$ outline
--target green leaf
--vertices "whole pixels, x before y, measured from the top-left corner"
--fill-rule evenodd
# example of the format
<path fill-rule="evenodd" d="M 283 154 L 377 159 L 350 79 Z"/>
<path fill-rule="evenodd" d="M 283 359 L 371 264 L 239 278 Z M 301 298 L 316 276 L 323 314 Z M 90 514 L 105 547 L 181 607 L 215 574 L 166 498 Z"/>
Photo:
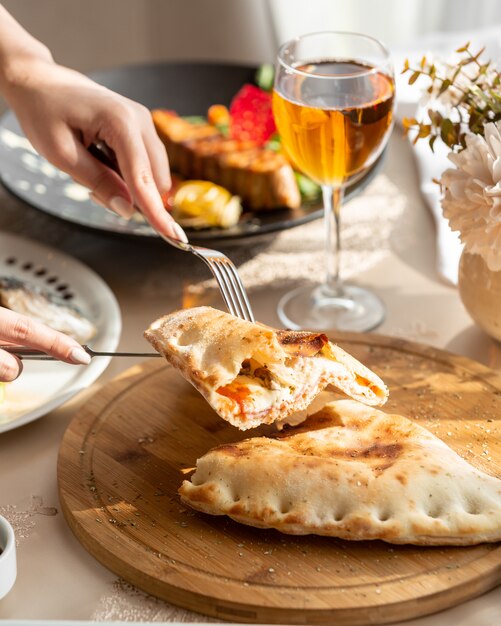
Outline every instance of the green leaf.
<path fill-rule="evenodd" d="M 281 150 L 281 140 L 280 136 L 277 132 L 269 139 L 265 145 L 265 148 L 278 152 Z"/>
<path fill-rule="evenodd" d="M 501 101 L 501 93 L 497 92 L 493 90 L 489 90 L 489 92 L 491 96 L 494 100 Z M 499 81 L 496 85 L 497 86 L 499 85 Z"/>
<path fill-rule="evenodd" d="M 191 116 L 184 116 L 181 118 L 192 124 L 198 124 L 207 123 L 206 117 L 197 115 L 193 115 Z"/>
<path fill-rule="evenodd" d="M 230 127 L 228 122 L 224 123 L 218 123 L 214 125 L 217 129 L 223 136 L 228 137 L 230 136 Z"/>
<path fill-rule="evenodd" d="M 274 83 L 275 69 L 273 65 L 269 63 L 261 64 L 256 73 L 255 79 L 256 85 L 265 91 L 272 91 Z"/>
<path fill-rule="evenodd" d="M 470 41 L 463 46 L 455 51 L 461 54 L 448 78 L 441 77 L 440 72 L 423 55 L 417 69 L 410 67 L 406 60 L 404 71 L 410 70 L 409 85 L 414 84 L 421 75 L 427 76 L 431 82 L 426 90 L 430 95 L 438 91 L 438 97 L 454 86 L 453 100 L 450 104 L 446 115 L 451 117 L 444 118 L 444 113 L 432 109 L 428 110 L 429 123 L 419 122 L 413 118 L 404 120 L 403 126 L 406 134 L 411 130 L 414 143 L 422 138 L 426 138 L 432 152 L 438 136 L 446 145 L 458 151 L 465 146 L 465 129 L 483 136 L 485 124 L 490 121 L 501 121 L 501 74 L 490 61 L 478 61 L 485 50 L 484 47 L 474 54 L 470 49 Z M 468 68 L 467 76 L 465 68 Z"/>
<path fill-rule="evenodd" d="M 419 125 L 418 121 L 414 118 L 407 118 L 403 117 L 402 124 L 406 132 L 410 129 L 414 127 Z"/>
<path fill-rule="evenodd" d="M 459 135 L 459 124 L 454 124 L 450 119 L 446 118 L 442 122 L 440 129 L 440 136 L 443 141 L 450 147 L 452 147 L 458 143 Z"/>
<path fill-rule="evenodd" d="M 461 71 L 461 65 L 459 65 L 454 72 L 452 76 L 451 81 L 452 84 L 455 83 L 457 77 Z"/>
<path fill-rule="evenodd" d="M 452 84 L 451 80 L 447 79 L 445 79 L 442 81 L 442 85 L 440 87 L 438 94 L 439 96 L 443 94 L 451 85 Z"/>
<path fill-rule="evenodd" d="M 443 118 L 442 114 L 438 111 L 432 110 L 433 109 L 428 109 L 428 115 L 433 125 L 437 127 L 440 126 L 441 122 L 442 122 Z"/>
<path fill-rule="evenodd" d="M 483 47 L 482 47 L 476 55 L 474 55 L 473 59 L 476 61 L 478 61 L 479 57 L 482 55 L 485 50 L 485 46 Z"/>
<path fill-rule="evenodd" d="M 419 140 L 421 138 L 425 138 L 429 136 L 431 132 L 431 125 L 423 124 L 421 124 L 419 128 L 418 135 Z"/>
<path fill-rule="evenodd" d="M 315 200 L 319 198 L 321 194 L 321 188 L 318 184 L 313 181 L 308 177 L 298 172 L 295 172 L 296 181 L 301 195 L 301 198 L 306 201 L 311 201 Z"/>
<path fill-rule="evenodd" d="M 415 71 L 411 76 L 409 79 L 408 84 L 410 85 L 414 84 L 421 74 L 421 72 L 419 71 Z"/>

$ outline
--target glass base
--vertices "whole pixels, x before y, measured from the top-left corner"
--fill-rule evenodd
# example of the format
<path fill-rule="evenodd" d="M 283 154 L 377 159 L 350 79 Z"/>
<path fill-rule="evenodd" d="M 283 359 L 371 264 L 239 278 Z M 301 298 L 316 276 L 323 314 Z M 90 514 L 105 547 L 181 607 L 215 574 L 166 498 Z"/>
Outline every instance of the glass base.
<path fill-rule="evenodd" d="M 385 316 L 385 308 L 381 300 L 373 293 L 360 287 L 349 284 L 343 284 L 340 294 L 336 295 L 327 294 L 325 285 L 300 287 L 284 295 L 279 302 L 277 310 L 280 320 L 285 327 L 294 330 L 320 330 L 324 331 L 333 330 L 360 332 L 371 330 L 381 324 Z"/>

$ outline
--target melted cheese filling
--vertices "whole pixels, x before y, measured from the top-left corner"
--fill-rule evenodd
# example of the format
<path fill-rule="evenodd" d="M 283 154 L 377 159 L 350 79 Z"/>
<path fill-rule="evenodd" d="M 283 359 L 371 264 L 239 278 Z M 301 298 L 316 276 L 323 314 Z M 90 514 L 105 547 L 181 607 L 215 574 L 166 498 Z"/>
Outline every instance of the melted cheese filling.
<path fill-rule="evenodd" d="M 231 382 L 217 389 L 217 393 L 228 398 L 234 402 L 241 416 L 251 418 L 269 413 L 275 406 L 285 405 L 290 406 L 298 398 L 311 394 L 311 400 L 319 391 L 320 380 L 324 382 L 343 379 L 355 386 L 372 390 L 377 395 L 381 395 L 381 391 L 367 379 L 357 374 L 352 374 L 338 361 L 328 354 L 320 352 L 313 356 L 295 356 L 287 358 L 284 364 L 274 363 L 269 366 L 263 365 L 252 358 L 243 362 L 239 375 Z"/>
<path fill-rule="evenodd" d="M 229 398 L 238 404 L 241 413 L 245 415 L 268 412 L 274 405 L 292 400 L 297 394 L 294 387 L 290 387 L 277 386 L 277 388 L 271 389 L 264 386 L 262 380 L 256 377 L 244 375 L 239 375 L 231 383 L 217 390 L 219 394 Z"/>
<path fill-rule="evenodd" d="M 265 368 L 267 375 L 263 378 L 253 374 L 262 372 L 263 367 L 253 361 L 250 368 L 248 366 L 230 383 L 217 389 L 218 393 L 234 401 L 238 405 L 240 414 L 250 417 L 259 414 L 265 414 L 278 405 L 293 403 L 295 399 L 303 395 L 308 390 L 313 390 L 318 384 L 320 378 L 330 371 L 334 372 L 339 369 L 339 364 L 324 357 L 295 357 L 291 366 L 274 366 Z"/>

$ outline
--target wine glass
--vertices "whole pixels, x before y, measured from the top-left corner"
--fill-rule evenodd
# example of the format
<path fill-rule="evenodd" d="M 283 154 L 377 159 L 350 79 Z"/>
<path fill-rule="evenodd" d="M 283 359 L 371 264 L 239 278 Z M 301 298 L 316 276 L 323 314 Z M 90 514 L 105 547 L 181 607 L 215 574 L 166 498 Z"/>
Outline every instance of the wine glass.
<path fill-rule="evenodd" d="M 391 60 L 385 47 L 374 38 L 361 34 L 346 32 L 321 32 L 301 36 L 284 44 L 279 50 L 273 97 L 273 111 L 283 147 L 293 163 L 299 170 L 322 186 L 326 234 L 326 276 L 323 284 L 298 288 L 286 294 L 279 302 L 278 313 L 282 324 L 293 329 L 366 331 L 375 327 L 384 319 L 385 309 L 380 299 L 369 290 L 342 281 L 340 275 L 341 240 L 340 235 L 340 211 L 345 187 L 363 176 L 381 153 L 391 133 L 395 90 Z M 377 229 L 377 214 L 374 218 Z"/>

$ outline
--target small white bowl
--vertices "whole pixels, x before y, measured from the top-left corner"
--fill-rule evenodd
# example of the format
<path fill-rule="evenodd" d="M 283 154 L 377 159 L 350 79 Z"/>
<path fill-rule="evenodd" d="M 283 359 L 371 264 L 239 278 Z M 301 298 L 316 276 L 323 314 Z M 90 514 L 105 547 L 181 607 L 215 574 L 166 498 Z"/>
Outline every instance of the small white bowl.
<path fill-rule="evenodd" d="M 13 528 L 10 524 L 4 517 L 0 516 L 0 599 L 4 597 L 10 590 L 14 584 L 17 573 L 16 554 L 15 537 Z"/>

